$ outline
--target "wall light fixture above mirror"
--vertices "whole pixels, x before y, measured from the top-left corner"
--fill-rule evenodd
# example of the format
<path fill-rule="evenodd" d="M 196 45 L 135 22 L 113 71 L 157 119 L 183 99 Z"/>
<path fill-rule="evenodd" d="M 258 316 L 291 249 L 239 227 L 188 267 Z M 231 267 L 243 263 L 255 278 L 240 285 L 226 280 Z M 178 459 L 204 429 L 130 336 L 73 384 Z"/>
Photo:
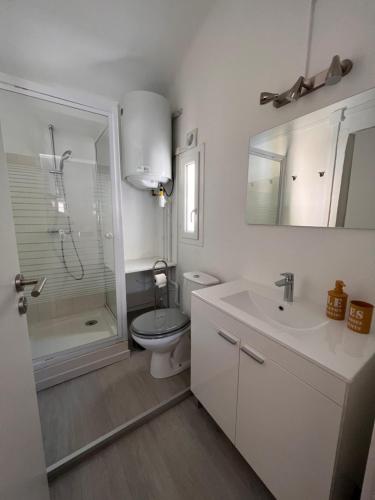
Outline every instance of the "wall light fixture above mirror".
<path fill-rule="evenodd" d="M 263 105 L 272 102 L 274 107 L 279 108 L 295 101 L 327 85 L 334 85 L 338 83 L 342 77 L 347 75 L 351 71 L 353 64 L 351 60 L 347 59 L 341 60 L 339 55 L 335 55 L 332 59 L 329 67 L 314 76 L 310 77 L 299 76 L 295 83 L 287 90 L 281 93 L 261 92 L 260 97 L 260 104 Z"/>
<path fill-rule="evenodd" d="M 250 139 L 246 215 L 247 224 L 255 224 L 375 229 L 375 88 L 319 110 L 282 125 L 258 134 Z"/>

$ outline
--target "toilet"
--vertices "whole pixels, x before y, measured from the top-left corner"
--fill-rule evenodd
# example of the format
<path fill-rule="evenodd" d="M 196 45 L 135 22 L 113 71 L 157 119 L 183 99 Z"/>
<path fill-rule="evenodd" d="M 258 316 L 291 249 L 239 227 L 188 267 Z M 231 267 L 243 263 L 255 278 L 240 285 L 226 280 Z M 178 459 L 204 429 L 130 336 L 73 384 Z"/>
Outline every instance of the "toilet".
<path fill-rule="evenodd" d="M 152 352 L 150 370 L 151 375 L 158 379 L 170 377 L 187 369 L 190 365 L 190 335 L 191 291 L 218 284 L 219 280 L 213 276 L 200 272 L 186 272 L 183 276 L 182 305 L 182 311 L 177 308 L 171 308 L 159 309 L 145 313 L 138 317 L 131 323 L 130 330 L 133 339 L 144 348 Z"/>

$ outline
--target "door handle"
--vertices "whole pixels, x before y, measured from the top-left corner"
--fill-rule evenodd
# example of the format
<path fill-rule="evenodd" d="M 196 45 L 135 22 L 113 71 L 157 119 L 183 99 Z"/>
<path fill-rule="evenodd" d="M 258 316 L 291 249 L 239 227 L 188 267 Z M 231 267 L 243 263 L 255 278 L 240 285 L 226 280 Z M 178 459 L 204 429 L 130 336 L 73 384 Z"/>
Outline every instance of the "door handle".
<path fill-rule="evenodd" d="M 237 344 L 238 340 L 234 337 L 227 333 L 221 330 L 217 331 L 217 334 L 227 341 L 233 345 Z"/>
<path fill-rule="evenodd" d="M 28 307 L 27 298 L 23 296 L 19 298 L 18 303 L 18 310 L 20 315 L 26 314 Z"/>
<path fill-rule="evenodd" d="M 252 349 L 247 346 L 241 346 L 240 349 L 242 352 L 256 361 L 260 364 L 263 364 L 265 361 L 264 357 L 256 351 Z"/>
<path fill-rule="evenodd" d="M 190 215 L 190 221 L 193 222 L 193 215 L 196 215 L 198 211 L 196 207 L 195 209 L 191 210 Z"/>
<path fill-rule="evenodd" d="M 45 285 L 47 278 L 43 276 L 38 279 L 25 279 L 23 274 L 17 274 L 15 278 L 15 288 L 17 292 L 21 292 L 25 290 L 25 286 L 30 286 L 35 285 L 31 293 L 32 297 L 38 297 L 41 293 Z"/>

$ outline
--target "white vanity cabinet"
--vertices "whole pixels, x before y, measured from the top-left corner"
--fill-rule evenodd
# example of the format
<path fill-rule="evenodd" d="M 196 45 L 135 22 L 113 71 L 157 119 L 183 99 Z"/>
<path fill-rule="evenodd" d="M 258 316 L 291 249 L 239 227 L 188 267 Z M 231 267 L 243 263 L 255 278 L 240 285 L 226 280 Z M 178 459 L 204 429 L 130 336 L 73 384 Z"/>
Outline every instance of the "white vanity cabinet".
<path fill-rule="evenodd" d="M 344 500 L 352 494 L 354 482 L 359 481 L 365 463 L 366 447 L 359 436 L 362 428 L 371 425 L 372 402 L 361 401 L 369 377 L 374 376 L 374 367 L 355 384 L 349 386 L 345 381 L 302 356 L 232 317 L 193 294 L 192 305 L 192 343 L 191 390 L 278 500 Z"/>

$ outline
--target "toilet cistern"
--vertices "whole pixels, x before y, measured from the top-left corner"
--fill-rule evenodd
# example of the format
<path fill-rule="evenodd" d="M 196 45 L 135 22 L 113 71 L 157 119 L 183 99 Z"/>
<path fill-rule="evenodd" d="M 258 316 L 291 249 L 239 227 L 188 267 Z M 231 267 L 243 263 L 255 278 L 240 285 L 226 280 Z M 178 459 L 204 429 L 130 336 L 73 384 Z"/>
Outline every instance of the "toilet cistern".
<path fill-rule="evenodd" d="M 279 287 L 284 287 L 284 301 L 289 302 L 289 303 L 293 302 L 294 284 L 294 274 L 290 272 L 281 273 L 281 276 L 284 276 L 284 278 L 275 282 L 275 285 Z"/>

